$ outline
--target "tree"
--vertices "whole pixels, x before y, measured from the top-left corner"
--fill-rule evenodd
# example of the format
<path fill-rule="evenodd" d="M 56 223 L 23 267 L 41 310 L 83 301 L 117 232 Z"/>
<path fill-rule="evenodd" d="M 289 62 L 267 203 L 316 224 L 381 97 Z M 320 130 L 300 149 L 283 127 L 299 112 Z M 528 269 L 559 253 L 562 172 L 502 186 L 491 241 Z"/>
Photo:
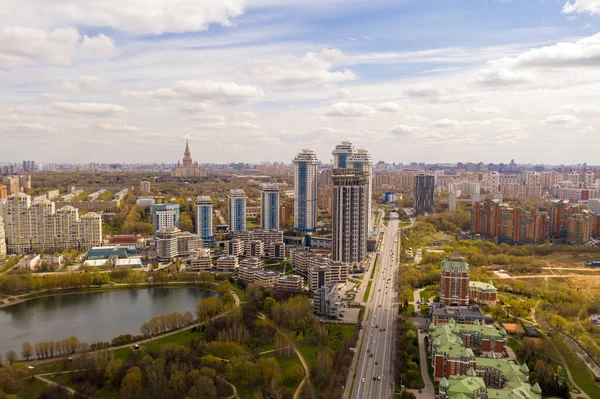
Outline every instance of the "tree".
<path fill-rule="evenodd" d="M 188 393 L 188 396 L 193 399 L 217 398 L 217 390 L 214 382 L 212 378 L 202 375 L 201 375 L 195 380 L 194 384 Z"/>
<path fill-rule="evenodd" d="M 269 315 L 274 304 L 275 306 L 276 300 L 272 297 L 268 297 L 264 299 L 263 310 Z"/>
<path fill-rule="evenodd" d="M 38 399 L 67 399 L 70 397 L 68 391 L 62 386 L 54 384 L 47 384 L 44 388 L 39 394 Z"/>
<path fill-rule="evenodd" d="M 148 322 L 144 322 L 140 327 L 140 332 L 144 337 L 148 337 L 150 335 L 151 331 L 150 325 Z"/>
<path fill-rule="evenodd" d="M 119 359 L 112 359 L 108 364 L 105 370 L 105 376 L 107 380 L 108 384 L 112 384 L 114 387 L 117 380 L 117 378 L 121 371 L 123 364 L 123 360 Z"/>
<path fill-rule="evenodd" d="M 197 314 L 198 318 L 202 321 L 207 320 L 215 316 L 220 313 L 223 309 L 223 303 L 220 298 L 212 297 L 207 297 L 202 299 L 197 308 Z"/>
<path fill-rule="evenodd" d="M 33 353 L 33 349 L 32 345 L 28 342 L 27 341 L 22 344 L 22 357 L 23 357 L 28 361 L 30 357 L 31 357 Z"/>
<path fill-rule="evenodd" d="M 177 371 L 170 376 L 169 383 L 169 388 L 175 393 L 174 397 L 179 397 L 184 394 L 187 387 L 186 376 L 183 371 Z"/>
<path fill-rule="evenodd" d="M 6 353 L 6 359 L 9 363 L 11 366 L 17 359 L 18 361 L 18 356 L 16 352 L 12 350 L 11 350 Z"/>
<path fill-rule="evenodd" d="M 122 382 L 120 391 L 122 395 L 128 398 L 135 398 L 139 397 L 142 392 L 143 388 L 142 383 L 142 372 L 140 368 L 136 366 L 130 368 Z"/>
<path fill-rule="evenodd" d="M 295 385 L 299 384 L 302 379 L 304 378 L 305 374 L 304 370 L 302 366 L 296 364 L 296 365 L 293 366 L 287 369 L 284 374 L 284 379 L 286 383 L 291 385 Z"/>
<path fill-rule="evenodd" d="M 183 316 L 184 316 L 187 325 L 192 323 L 194 319 L 192 313 L 190 311 L 186 311 Z"/>

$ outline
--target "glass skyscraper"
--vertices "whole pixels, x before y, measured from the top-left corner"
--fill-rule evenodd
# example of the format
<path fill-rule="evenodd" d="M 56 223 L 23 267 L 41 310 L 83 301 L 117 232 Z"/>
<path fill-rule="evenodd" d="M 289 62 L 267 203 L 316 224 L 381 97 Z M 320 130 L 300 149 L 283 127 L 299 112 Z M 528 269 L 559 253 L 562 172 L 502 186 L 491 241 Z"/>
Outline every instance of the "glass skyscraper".
<path fill-rule="evenodd" d="M 304 149 L 293 160 L 295 174 L 294 179 L 294 230 L 306 232 L 315 232 L 317 225 L 317 216 L 318 208 L 317 204 L 318 166 L 318 160 L 315 152 L 310 149 Z"/>
<path fill-rule="evenodd" d="M 243 189 L 233 189 L 229 191 L 228 200 L 228 218 L 230 231 L 233 233 L 234 232 L 242 230 L 246 230 L 246 202 L 247 198 Z"/>
<path fill-rule="evenodd" d="M 263 183 L 260 188 L 261 192 L 261 229 L 266 230 L 274 229 L 279 230 L 279 189 L 277 185 L 269 183 Z"/>

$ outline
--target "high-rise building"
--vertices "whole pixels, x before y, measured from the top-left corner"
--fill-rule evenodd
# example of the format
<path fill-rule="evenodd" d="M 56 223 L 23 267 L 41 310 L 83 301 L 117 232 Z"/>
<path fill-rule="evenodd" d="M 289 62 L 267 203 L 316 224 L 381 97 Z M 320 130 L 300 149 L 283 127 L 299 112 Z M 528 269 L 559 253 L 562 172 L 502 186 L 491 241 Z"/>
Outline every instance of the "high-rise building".
<path fill-rule="evenodd" d="M 230 231 L 233 233 L 240 230 L 246 230 L 246 204 L 247 198 L 243 189 L 231 189 L 228 195 L 228 219 Z"/>
<path fill-rule="evenodd" d="M 350 165 L 349 158 L 350 156 L 355 153 L 355 149 L 350 141 L 343 141 L 341 144 L 337 145 L 332 153 L 333 157 L 333 168 L 348 168 L 353 167 Z"/>
<path fill-rule="evenodd" d="M 423 215 L 427 213 L 434 213 L 434 192 L 435 180 L 433 175 L 418 174 L 415 179 L 414 197 L 415 201 L 415 211 L 416 215 Z"/>
<path fill-rule="evenodd" d="M 0 259 L 1 259 L 5 258 L 7 254 L 6 241 L 4 225 L 3 219 L 4 218 L 0 217 Z"/>
<path fill-rule="evenodd" d="M 299 231 L 308 232 L 314 232 L 317 226 L 318 206 L 317 202 L 318 162 L 316 154 L 312 149 L 305 149 L 294 158 L 293 163 L 295 168 L 294 183 L 294 229 Z"/>
<path fill-rule="evenodd" d="M 7 187 L 8 186 L 0 184 L 0 200 L 3 199 L 7 198 L 8 194 Z"/>
<path fill-rule="evenodd" d="M 345 262 L 353 266 L 363 266 L 366 258 L 367 250 L 368 224 L 368 176 L 366 172 L 360 169 L 333 169 L 333 206 L 332 229 L 332 256 L 333 260 Z"/>
<path fill-rule="evenodd" d="M 469 305 L 469 266 L 463 258 L 454 252 L 451 257 L 443 260 L 441 264 L 440 297 L 440 302 L 446 305 Z"/>
<path fill-rule="evenodd" d="M 93 212 L 89 212 L 80 218 L 77 209 L 71 206 L 66 206 L 55 211 L 55 204 L 45 199 L 31 203 L 31 197 L 23 193 L 18 193 L 8 197 L 5 203 L 0 205 L 0 215 L 4 220 L 5 231 L 8 253 L 22 253 L 36 251 L 52 252 L 67 250 L 83 251 L 102 244 L 102 225 L 101 216 Z"/>
<path fill-rule="evenodd" d="M 214 240 L 213 223 L 213 204 L 210 196 L 198 196 L 196 202 L 196 234 L 200 236 L 204 240 Z"/>
<path fill-rule="evenodd" d="M 282 203 L 280 206 L 280 212 L 279 210 L 280 216 L 280 226 L 285 227 L 287 223 L 288 223 L 291 216 L 291 206 L 287 203 Z"/>
<path fill-rule="evenodd" d="M 140 184 L 140 191 L 143 193 L 149 193 L 151 190 L 151 183 L 148 181 L 141 181 Z"/>
<path fill-rule="evenodd" d="M 368 205 L 368 230 L 373 228 L 372 202 L 373 182 L 373 163 L 372 158 L 367 149 L 359 149 L 349 157 L 349 166 L 347 167 L 353 168 L 360 169 L 367 173 L 367 179 L 368 191 L 367 195 Z"/>
<path fill-rule="evenodd" d="M 274 229 L 278 230 L 280 225 L 279 208 L 279 188 L 276 184 L 264 183 L 260 185 L 261 199 L 261 229 L 266 230 Z"/>
<path fill-rule="evenodd" d="M 8 195 L 12 195 L 20 192 L 19 180 L 19 176 L 9 176 L 6 178 L 7 180 Z"/>
<path fill-rule="evenodd" d="M 157 231 L 162 229 L 174 227 L 179 228 L 180 216 L 180 206 L 177 204 L 156 204 L 152 206 L 152 210 L 153 232 L 155 236 Z"/>

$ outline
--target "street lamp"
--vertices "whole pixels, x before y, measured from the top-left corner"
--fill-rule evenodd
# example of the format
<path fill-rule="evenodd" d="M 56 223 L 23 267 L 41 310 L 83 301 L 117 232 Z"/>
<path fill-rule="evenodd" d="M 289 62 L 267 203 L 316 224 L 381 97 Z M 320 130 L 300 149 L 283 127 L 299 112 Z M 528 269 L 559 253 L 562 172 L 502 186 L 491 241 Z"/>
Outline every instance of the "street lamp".
<path fill-rule="evenodd" d="M 31 372 L 31 380 L 34 381 L 34 366 L 28 366 L 28 368 Z"/>

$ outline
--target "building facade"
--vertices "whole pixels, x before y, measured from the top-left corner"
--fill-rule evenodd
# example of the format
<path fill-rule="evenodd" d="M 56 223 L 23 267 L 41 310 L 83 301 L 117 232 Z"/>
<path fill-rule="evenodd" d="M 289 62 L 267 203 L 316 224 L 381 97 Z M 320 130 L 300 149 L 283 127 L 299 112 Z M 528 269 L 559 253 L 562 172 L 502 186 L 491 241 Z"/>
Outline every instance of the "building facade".
<path fill-rule="evenodd" d="M 357 267 L 363 266 L 366 259 L 367 251 L 368 225 L 368 174 L 360 169 L 333 169 L 333 206 L 332 229 L 332 260 L 344 262 Z"/>
<path fill-rule="evenodd" d="M 157 231 L 156 236 L 157 257 L 162 261 L 170 260 L 176 257 L 185 256 L 189 256 L 194 249 L 202 248 L 202 239 L 193 233 L 187 232 L 183 232 L 175 227 L 169 227 Z"/>
<path fill-rule="evenodd" d="M 228 222 L 230 227 L 230 231 L 234 233 L 241 230 L 246 230 L 246 208 L 247 198 L 243 189 L 231 189 L 228 195 Z"/>
<path fill-rule="evenodd" d="M 431 175 L 420 174 L 415 177 L 414 194 L 415 201 L 414 202 L 414 206 L 416 215 L 422 215 L 434 212 L 434 197 L 435 177 Z"/>
<path fill-rule="evenodd" d="M 16 254 L 42 251 L 51 253 L 67 250 L 84 251 L 102 244 L 102 223 L 101 216 L 93 212 L 88 213 L 80 218 L 77 209 L 67 205 L 55 211 L 55 204 L 47 199 L 32 203 L 31 197 L 23 193 L 18 193 L 8 197 L 4 203 L 0 204 L 0 215 L 3 219 L 7 246 L 7 252 Z"/>
<path fill-rule="evenodd" d="M 355 149 L 353 145 L 350 141 L 344 141 L 336 146 L 332 153 L 333 159 L 333 169 L 340 168 L 351 168 L 349 159 L 351 155 L 355 153 Z"/>
<path fill-rule="evenodd" d="M 214 240 L 213 219 L 213 204 L 211 198 L 208 196 L 198 196 L 195 203 L 196 207 L 196 234 L 200 236 L 204 240 L 209 241 Z"/>
<path fill-rule="evenodd" d="M 315 152 L 309 149 L 305 149 L 293 159 L 294 169 L 294 229 L 303 232 L 314 232 L 317 226 L 318 206 L 317 200 L 318 180 L 318 160 Z"/>
<path fill-rule="evenodd" d="M 178 161 L 176 168 L 171 171 L 171 177 L 180 177 L 184 178 L 193 177 L 205 177 L 207 176 L 206 172 L 199 167 L 198 162 L 193 162 L 190 151 L 188 142 L 186 139 L 186 146 L 184 152 L 184 156 L 182 162 Z"/>
<path fill-rule="evenodd" d="M 2 217 L 0 217 L 0 259 L 1 259 L 5 258 L 7 254 L 6 239 L 5 235 L 4 222 Z"/>
<path fill-rule="evenodd" d="M 149 193 L 151 190 L 151 183 L 148 181 L 140 181 L 140 192 L 143 193 Z"/>
<path fill-rule="evenodd" d="M 469 305 L 469 267 L 464 258 L 460 257 L 456 252 L 450 257 L 441 262 L 440 298 L 440 302 L 447 306 L 450 305 Z"/>
<path fill-rule="evenodd" d="M 180 216 L 180 206 L 177 204 L 156 204 L 152 206 L 152 212 L 153 232 L 155 236 L 158 230 L 175 227 L 175 228 L 179 228 Z"/>
<path fill-rule="evenodd" d="M 266 230 L 274 229 L 278 230 L 280 225 L 280 219 L 279 188 L 276 184 L 264 183 L 260 185 L 261 203 L 261 216 L 260 221 L 261 229 Z"/>
<path fill-rule="evenodd" d="M 373 227 L 372 202 L 373 192 L 373 163 L 372 158 L 368 150 L 364 149 L 358 149 L 355 153 L 350 156 L 350 167 L 353 168 L 359 169 L 365 172 L 367 176 L 367 206 L 368 224 L 368 228 L 370 231 Z"/>

